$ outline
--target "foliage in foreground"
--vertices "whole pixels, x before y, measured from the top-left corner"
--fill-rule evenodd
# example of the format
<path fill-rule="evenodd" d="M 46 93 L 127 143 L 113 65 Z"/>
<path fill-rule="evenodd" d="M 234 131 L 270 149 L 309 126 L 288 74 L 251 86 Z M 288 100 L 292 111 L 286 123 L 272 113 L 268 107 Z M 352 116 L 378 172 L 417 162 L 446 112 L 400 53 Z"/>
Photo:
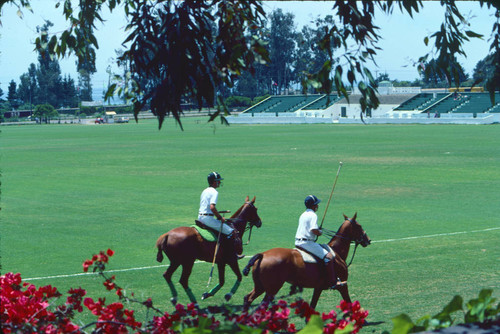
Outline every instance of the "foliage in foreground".
<path fill-rule="evenodd" d="M 213 306 L 202 309 L 192 303 L 186 306 L 177 303 L 174 313 L 163 312 L 155 307 L 152 300 L 140 301 L 128 296 L 126 292 L 116 284 L 114 276 L 106 276 L 105 267 L 114 252 L 108 248 L 106 252 L 102 251 L 83 263 L 84 272 L 91 268 L 105 280 L 103 284 L 109 292 L 114 290 L 120 301 L 107 304 L 105 298 L 94 299 L 86 296 L 87 292 L 81 288 L 69 290 L 65 302 L 59 302 L 62 295 L 56 288 L 49 285 L 38 288 L 32 284 L 22 281 L 21 274 L 8 273 L 0 277 L 1 295 L 0 315 L 3 333 L 27 333 L 32 332 L 55 333 L 84 333 L 88 332 L 111 333 L 126 333 L 130 332 L 141 333 L 207 333 L 211 332 L 222 333 L 232 332 L 247 333 L 263 333 L 272 332 L 293 333 L 297 332 L 295 324 L 290 321 L 289 317 L 292 312 L 301 319 L 305 319 L 308 323 L 300 333 L 356 333 L 362 328 L 369 313 L 360 307 L 359 302 L 349 303 L 341 302 L 339 306 L 340 312 L 331 311 L 321 315 L 300 299 L 290 304 L 283 300 L 273 304 L 262 304 L 251 310 L 236 311 L 227 306 Z M 75 316 L 84 311 L 84 306 L 96 317 L 95 321 L 82 326 L 77 325 L 74 320 Z M 136 303 L 147 309 L 145 322 L 139 322 L 135 317 L 134 310 L 124 308 L 124 304 Z M 153 312 L 158 315 L 149 316 Z"/>
<path fill-rule="evenodd" d="M 452 299 L 450 303 L 443 308 L 441 312 L 433 316 L 427 315 L 420 318 L 414 323 L 408 315 L 402 314 L 392 319 L 394 325 L 392 333 L 397 334 L 416 333 L 426 331 L 432 331 L 450 327 L 455 324 L 453 314 L 458 311 L 464 311 L 464 319 L 463 323 L 482 323 L 488 325 L 496 320 L 500 320 L 500 303 L 494 305 L 496 299 L 492 297 L 493 290 L 489 289 L 484 289 L 480 291 L 478 298 L 472 299 L 466 303 L 464 308 L 463 298 L 457 295 Z"/>

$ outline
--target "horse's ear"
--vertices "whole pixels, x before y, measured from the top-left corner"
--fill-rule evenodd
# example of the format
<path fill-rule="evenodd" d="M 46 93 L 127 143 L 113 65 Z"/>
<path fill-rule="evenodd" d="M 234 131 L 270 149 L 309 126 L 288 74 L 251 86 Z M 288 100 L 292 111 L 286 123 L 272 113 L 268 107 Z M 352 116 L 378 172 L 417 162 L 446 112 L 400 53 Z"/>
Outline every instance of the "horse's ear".
<path fill-rule="evenodd" d="M 353 217 L 353 218 L 351 219 L 355 221 L 357 216 L 357 212 L 356 212 Z"/>
<path fill-rule="evenodd" d="M 256 197 L 255 195 L 254 197 L 251 202 L 251 203 L 255 203 Z"/>
<path fill-rule="evenodd" d="M 249 196 L 246 196 L 245 202 L 248 202 L 249 200 Z"/>
<path fill-rule="evenodd" d="M 344 213 L 343 215 L 344 219 L 347 220 L 348 220 L 348 218 Z"/>

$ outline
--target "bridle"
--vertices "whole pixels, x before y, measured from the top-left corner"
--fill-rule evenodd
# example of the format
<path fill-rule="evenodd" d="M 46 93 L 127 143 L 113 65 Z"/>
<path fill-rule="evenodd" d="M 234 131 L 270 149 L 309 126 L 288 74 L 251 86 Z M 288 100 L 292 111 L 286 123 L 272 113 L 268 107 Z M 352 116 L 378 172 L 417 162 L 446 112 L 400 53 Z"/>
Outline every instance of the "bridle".
<path fill-rule="evenodd" d="M 330 230 L 323 229 L 323 233 L 333 238 L 333 237 L 337 237 L 341 239 L 347 240 L 350 243 L 355 243 L 354 251 L 353 251 L 350 262 L 347 265 L 348 268 L 352 263 L 358 246 L 364 242 L 367 238 L 366 237 L 366 233 L 363 229 L 359 237 L 355 239 L 349 236 L 347 236 L 343 233 L 339 232 L 341 227 L 344 225 L 342 223 L 342 225 L 337 232 L 334 232 Z M 350 224 L 354 224 L 353 220 L 347 217 L 346 221 L 349 221 Z"/>
<path fill-rule="evenodd" d="M 237 221 L 242 221 L 249 222 L 249 224 L 245 226 L 243 233 L 247 231 L 249 231 L 248 238 L 246 245 L 248 245 L 250 241 L 251 237 L 252 230 L 254 226 L 257 226 L 257 228 L 261 228 L 262 223 L 260 219 L 257 214 L 258 221 L 252 221 L 248 220 L 245 218 L 241 218 L 243 215 L 245 211 L 246 207 L 245 207 L 241 210 L 240 214 L 237 218 L 231 219 L 229 220 L 233 222 L 233 223 Z M 249 202 L 245 202 L 245 205 L 249 205 L 248 206 L 257 210 L 254 205 L 250 200 Z"/>

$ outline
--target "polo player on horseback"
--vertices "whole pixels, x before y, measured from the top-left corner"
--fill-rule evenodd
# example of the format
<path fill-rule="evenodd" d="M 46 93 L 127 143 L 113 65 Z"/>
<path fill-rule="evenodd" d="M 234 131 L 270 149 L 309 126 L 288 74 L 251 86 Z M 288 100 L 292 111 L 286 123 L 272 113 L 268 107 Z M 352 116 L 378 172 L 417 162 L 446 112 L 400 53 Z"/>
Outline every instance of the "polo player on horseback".
<path fill-rule="evenodd" d="M 199 221 L 211 229 L 215 230 L 216 232 L 220 232 L 228 238 L 234 240 L 234 249 L 239 260 L 240 259 L 245 257 L 242 254 L 242 241 L 234 227 L 233 224 L 226 220 L 218 211 L 216 207 L 218 196 L 218 192 L 216 189 L 220 187 L 223 179 L 219 173 L 215 172 L 212 172 L 206 177 L 209 185 L 206 189 L 204 189 L 200 197 L 200 205 L 198 217 L 198 221 Z"/>
<path fill-rule="evenodd" d="M 321 261 L 322 261 L 327 273 L 327 277 L 330 277 L 330 281 L 329 285 L 331 289 L 335 289 L 340 281 L 335 274 L 334 261 L 335 254 L 333 252 L 329 252 L 315 241 L 317 236 L 321 236 L 322 232 L 317 223 L 317 216 L 316 212 L 321 201 L 315 195 L 308 195 L 305 200 L 306 211 L 299 217 L 299 223 L 295 238 L 295 246 L 313 255 Z"/>

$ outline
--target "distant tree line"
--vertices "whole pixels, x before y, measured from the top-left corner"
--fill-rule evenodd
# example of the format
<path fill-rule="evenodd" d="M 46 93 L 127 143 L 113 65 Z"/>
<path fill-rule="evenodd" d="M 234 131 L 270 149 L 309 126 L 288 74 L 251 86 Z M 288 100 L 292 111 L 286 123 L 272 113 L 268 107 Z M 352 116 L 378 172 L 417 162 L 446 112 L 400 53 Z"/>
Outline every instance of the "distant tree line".
<path fill-rule="evenodd" d="M 107 97 L 117 94 L 133 103 L 135 113 L 147 106 L 158 116 L 160 127 L 165 116 L 172 114 L 180 123 L 181 105 L 219 106 L 211 119 L 224 112 L 224 104 L 219 103 L 231 96 L 244 96 L 253 101 L 268 94 L 281 94 L 299 87 L 303 93 L 337 93 L 347 97 L 350 89 L 356 86 L 363 96 L 358 101 L 362 109 L 378 107 L 376 92 L 377 83 L 384 79 L 390 79 L 387 75 L 373 76 L 367 65 L 378 53 L 379 30 L 374 23 L 375 7 L 391 15 L 395 7 L 410 15 L 417 14 L 424 4 L 419 1 L 333 1 L 332 15 L 316 19 L 311 26 L 305 26 L 298 32 L 295 27 L 294 15 L 278 9 L 266 15 L 259 0 L 228 2 L 213 0 L 211 7 L 204 1 L 195 2 L 110 0 L 101 2 L 81 2 L 75 11 L 69 1 L 61 7 L 70 25 L 63 33 L 51 36 L 43 31 L 35 43 L 42 57 L 45 52 L 60 57 L 72 52 L 77 56 L 77 68 L 80 72 L 78 98 L 84 99 L 85 89 L 90 88 L 90 77 L 95 71 L 95 48 L 97 44 L 93 29 L 96 21 L 103 21 L 99 14 L 105 5 L 112 11 L 120 4 L 130 22 L 126 28 L 129 34 L 123 44 L 126 48 L 117 58 L 117 63 L 123 64 L 125 71 L 110 86 Z M 415 65 L 421 76 L 413 82 L 402 82 L 391 80 L 396 85 L 411 85 L 425 87 L 448 87 L 466 84 L 485 85 L 491 92 L 500 86 L 500 24 L 493 24 L 491 49 L 492 53 L 476 66 L 474 73 L 467 74 L 457 60 L 456 55 L 465 55 L 462 45 L 471 38 L 483 37 L 469 30 L 467 19 L 461 14 L 453 1 L 440 2 L 446 10 L 441 29 L 428 37 L 425 42 L 434 41 L 436 52 L 419 57 Z M 36 72 L 56 67 L 51 60 L 35 67 L 36 89 L 32 85 L 29 70 L 22 86 L 24 94 L 20 101 L 26 104 L 27 97 L 49 101 L 57 106 L 65 104 L 59 100 L 52 85 L 38 78 Z M 500 5 L 494 1 L 479 1 L 479 5 L 495 9 L 497 19 L 500 15 Z M 22 7 L 29 6 L 29 0 L 7 1 Z M 242 99 L 233 101 L 238 104 L 244 103 Z M 74 87 L 69 77 L 66 83 Z M 11 90 L 17 94 L 19 87 Z"/>
<path fill-rule="evenodd" d="M 78 85 L 75 84 L 75 80 L 69 75 L 62 75 L 59 63 L 57 59 L 44 50 L 39 50 L 37 64 L 31 63 L 28 68 L 27 72 L 20 75 L 18 83 L 12 79 L 9 83 L 6 97 L 0 88 L 0 112 L 16 110 L 29 110 L 33 111 L 34 116 L 53 117 L 57 114 L 53 109 L 64 108 L 73 108 L 78 107 L 80 101 L 92 101 L 92 91 L 91 76 L 95 71 L 95 66 L 90 62 L 82 62 L 82 64 L 77 64 L 77 69 L 79 74 Z M 53 25 L 49 20 L 41 27 L 36 28 L 43 36 L 48 36 L 49 28 Z"/>
<path fill-rule="evenodd" d="M 326 31 L 332 30 L 336 23 L 332 15 L 328 15 L 323 18 L 317 18 L 310 26 L 305 26 L 298 32 L 295 27 L 294 15 L 278 9 L 269 14 L 259 35 L 263 36 L 265 47 L 271 60 L 270 64 L 257 64 L 254 73 L 245 72 L 236 80 L 233 88 L 221 90 L 228 107 L 240 107 L 249 106 L 255 103 L 254 99 L 259 97 L 290 92 L 296 87 L 308 87 L 302 93 L 319 93 L 323 91 L 314 85 L 299 85 L 303 82 L 308 80 L 308 74 L 321 72 L 324 65 L 329 59 L 328 48 L 320 48 L 321 44 L 332 42 L 323 40 Z M 458 85 L 463 87 L 478 86 L 484 87 L 494 72 L 493 55 L 489 55 L 479 62 L 470 76 L 454 56 L 452 65 L 456 68 L 457 76 L 452 76 L 450 81 L 444 71 L 440 71 L 435 59 L 425 60 L 418 64 L 418 74 L 416 79 L 412 81 L 402 81 L 391 77 L 386 73 L 382 73 L 374 79 L 377 84 L 383 81 L 389 81 L 396 87 L 443 88 Z"/>

